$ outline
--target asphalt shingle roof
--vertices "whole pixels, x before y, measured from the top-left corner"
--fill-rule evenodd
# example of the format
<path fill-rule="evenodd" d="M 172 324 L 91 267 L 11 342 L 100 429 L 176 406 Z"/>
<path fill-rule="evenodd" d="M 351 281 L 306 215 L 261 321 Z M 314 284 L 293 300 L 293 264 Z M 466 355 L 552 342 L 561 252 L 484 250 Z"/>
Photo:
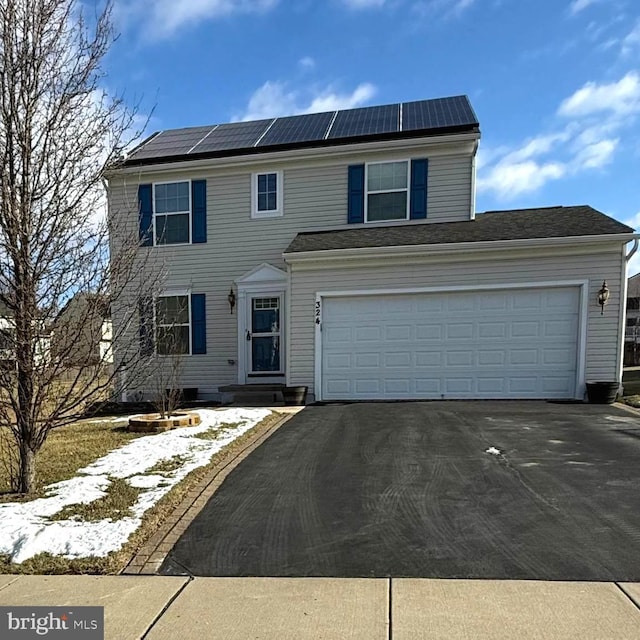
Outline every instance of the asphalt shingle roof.
<path fill-rule="evenodd" d="M 318 232 L 306 232 L 298 234 L 284 253 L 292 253 L 357 248 L 367 248 L 508 240 L 634 233 L 633 229 L 587 205 L 581 205 L 485 212 L 476 216 L 475 220 L 456 222 L 391 226 L 364 227 Z"/>

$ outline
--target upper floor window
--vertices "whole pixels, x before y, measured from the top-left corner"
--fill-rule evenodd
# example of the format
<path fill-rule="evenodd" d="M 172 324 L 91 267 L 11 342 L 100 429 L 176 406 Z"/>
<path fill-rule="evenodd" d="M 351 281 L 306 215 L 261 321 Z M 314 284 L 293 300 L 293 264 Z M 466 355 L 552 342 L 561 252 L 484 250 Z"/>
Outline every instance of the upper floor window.
<path fill-rule="evenodd" d="M 186 244 L 190 242 L 191 197 L 190 181 L 183 182 L 161 183 L 154 184 L 153 208 L 154 216 L 155 244 Z"/>
<path fill-rule="evenodd" d="M 270 172 L 268 173 L 255 173 L 252 177 L 252 217 L 257 218 L 263 217 L 280 216 L 283 214 L 283 210 L 282 203 L 283 199 L 282 178 L 282 172 Z"/>
<path fill-rule="evenodd" d="M 409 161 L 395 161 L 393 162 L 370 163 L 366 165 L 366 196 L 365 201 L 366 205 L 365 218 L 366 222 L 409 219 L 409 186 L 408 182 L 409 172 Z"/>
<path fill-rule="evenodd" d="M 190 295 L 159 296 L 156 300 L 155 310 L 156 326 L 156 345 L 157 353 L 163 355 L 190 354 Z"/>

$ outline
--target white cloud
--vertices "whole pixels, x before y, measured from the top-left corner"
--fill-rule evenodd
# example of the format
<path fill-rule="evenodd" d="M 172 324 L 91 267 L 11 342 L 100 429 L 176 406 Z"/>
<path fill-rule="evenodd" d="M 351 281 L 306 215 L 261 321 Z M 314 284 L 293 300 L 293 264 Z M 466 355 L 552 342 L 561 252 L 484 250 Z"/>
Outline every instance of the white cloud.
<path fill-rule="evenodd" d="M 529 193 L 537 190 L 549 181 L 561 178 L 567 173 L 567 166 L 557 162 L 539 163 L 533 160 L 521 162 L 511 162 L 507 160 L 502 160 L 492 167 L 487 175 L 479 177 L 477 181 L 477 187 L 479 191 L 491 191 L 500 199 L 509 200 L 525 193 Z"/>
<path fill-rule="evenodd" d="M 572 0 L 572 1 L 569 7 L 569 11 L 571 15 L 575 15 L 594 4 L 598 0 Z"/>
<path fill-rule="evenodd" d="M 265 12 L 275 7 L 279 0 L 153 0 L 149 2 L 142 2 L 138 0 L 117 0 L 116 13 L 118 20 L 127 24 L 138 23 L 143 15 L 145 19 L 145 29 L 148 37 L 155 40 L 159 40 L 171 36 L 181 29 L 208 20 L 224 17 L 236 13 L 246 13 Z"/>
<path fill-rule="evenodd" d="M 618 146 L 619 138 L 614 139 L 605 139 L 586 146 L 579 150 L 575 155 L 573 169 L 577 171 L 584 169 L 595 169 L 603 167 L 611 162 L 614 153 Z"/>
<path fill-rule="evenodd" d="M 411 6 L 411 10 L 423 19 L 429 18 L 429 19 L 440 16 L 445 19 L 459 17 L 477 1 L 475 0 L 415 0 Z"/>
<path fill-rule="evenodd" d="M 555 115 L 564 119 L 570 117 L 569 122 L 558 120 L 557 130 L 526 139 L 514 147 L 489 150 L 481 152 L 478 167 L 478 190 L 492 193 L 500 200 L 510 200 L 522 194 L 538 190 L 551 181 L 589 171 L 601 170 L 612 162 L 620 145 L 622 131 L 633 123 L 640 110 L 640 78 L 636 72 L 630 72 L 618 81 L 607 84 L 588 83 L 561 103 Z"/>
<path fill-rule="evenodd" d="M 622 39 L 621 54 L 626 57 L 631 56 L 635 52 L 640 50 L 640 21 L 639 19 L 633 29 Z"/>
<path fill-rule="evenodd" d="M 313 58 L 309 56 L 305 56 L 298 61 L 298 64 L 302 69 L 307 70 L 312 69 L 316 66 L 316 62 Z"/>
<path fill-rule="evenodd" d="M 598 84 L 594 82 L 588 82 L 567 99 L 562 102 L 558 110 L 559 115 L 567 117 L 574 117 L 587 116 L 603 112 L 611 112 L 621 115 L 633 113 L 640 111 L 640 77 L 637 72 L 631 71 L 618 81 L 608 84 Z"/>
<path fill-rule="evenodd" d="M 625 224 L 635 229 L 636 229 L 640 228 L 640 211 L 630 218 L 623 220 L 623 224 Z"/>
<path fill-rule="evenodd" d="M 237 119 L 246 120 L 251 120 L 281 116 L 345 109 L 361 106 L 370 100 L 376 94 L 376 88 L 371 83 L 362 83 L 349 93 L 341 93 L 336 91 L 330 86 L 317 90 L 311 89 L 289 89 L 285 82 L 267 81 L 252 94 L 245 112 Z"/>
<path fill-rule="evenodd" d="M 387 0 L 341 0 L 345 5 L 352 9 L 360 9 L 375 8 L 383 6 Z"/>

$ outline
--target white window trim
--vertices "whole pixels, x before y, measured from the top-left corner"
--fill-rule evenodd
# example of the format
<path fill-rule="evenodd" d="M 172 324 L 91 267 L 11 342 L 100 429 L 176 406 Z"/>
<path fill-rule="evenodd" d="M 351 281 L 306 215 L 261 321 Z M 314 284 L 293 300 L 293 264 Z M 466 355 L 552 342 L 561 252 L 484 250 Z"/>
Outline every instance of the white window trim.
<path fill-rule="evenodd" d="M 365 164 L 364 189 L 364 222 L 367 224 L 377 224 L 391 222 L 398 222 L 410 219 L 410 195 L 411 173 L 411 160 L 406 158 L 392 159 L 381 161 L 370 162 Z M 386 220 L 378 220 L 368 221 L 368 196 L 371 194 L 395 193 L 403 191 L 402 189 L 397 189 L 374 191 L 368 191 L 368 175 L 370 166 L 384 164 L 399 163 L 403 162 L 407 164 L 407 185 L 405 190 L 407 194 L 406 203 L 406 216 L 404 219 L 400 218 L 394 218 Z"/>
<path fill-rule="evenodd" d="M 283 190 L 284 192 L 283 173 L 280 169 L 273 171 L 262 171 L 253 173 L 251 179 L 251 219 L 257 219 L 279 217 L 283 217 Z M 276 186 L 277 190 L 276 195 L 276 210 L 262 211 L 258 211 L 258 176 L 276 174 Z"/>
<path fill-rule="evenodd" d="M 152 183 L 152 224 L 154 247 L 171 247 L 188 245 L 192 244 L 192 213 L 193 209 L 192 194 L 192 181 L 190 180 L 175 180 Z M 188 183 L 189 211 L 172 212 L 156 214 L 156 185 L 176 184 L 179 183 Z M 189 236 L 189 241 L 178 243 L 158 243 L 156 229 L 156 215 L 160 216 L 183 215 L 188 214 Z"/>
<path fill-rule="evenodd" d="M 154 320 L 153 324 L 154 338 L 154 350 L 157 355 L 163 357 L 172 357 L 173 355 L 186 356 L 192 355 L 192 323 L 191 300 L 191 295 L 190 290 L 177 290 L 173 291 L 166 291 L 161 294 L 157 295 L 153 298 L 153 308 Z M 169 297 L 187 297 L 188 312 L 188 331 L 189 347 L 188 352 L 181 354 L 163 354 L 157 352 L 158 343 L 157 330 L 159 326 L 157 315 L 157 303 L 158 299 Z M 184 324 L 177 325 L 174 326 L 187 326 Z"/>

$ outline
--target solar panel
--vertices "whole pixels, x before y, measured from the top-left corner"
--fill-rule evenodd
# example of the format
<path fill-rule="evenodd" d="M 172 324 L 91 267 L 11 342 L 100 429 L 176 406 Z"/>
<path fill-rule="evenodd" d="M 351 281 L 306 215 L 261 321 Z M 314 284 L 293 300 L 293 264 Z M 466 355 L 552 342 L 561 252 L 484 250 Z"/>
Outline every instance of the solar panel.
<path fill-rule="evenodd" d="M 191 153 L 196 154 L 216 151 L 251 148 L 273 121 L 272 119 L 265 119 L 265 120 L 242 122 L 223 124 L 218 127 L 192 150 Z"/>
<path fill-rule="evenodd" d="M 323 139 L 335 112 L 327 112 L 323 113 L 293 116 L 289 117 L 279 118 L 267 132 L 257 145 L 260 147 L 273 145 L 288 144 L 315 141 Z"/>
<path fill-rule="evenodd" d="M 330 139 L 396 132 L 399 130 L 399 104 L 354 109 L 339 111 L 328 137 Z"/>
<path fill-rule="evenodd" d="M 402 131 L 406 131 L 478 124 L 477 119 L 466 96 L 455 96 L 457 97 L 403 103 L 402 118 Z"/>
<path fill-rule="evenodd" d="M 185 154 L 205 136 L 212 130 L 212 126 L 197 127 L 161 132 L 138 150 L 133 152 L 136 158 L 151 158 Z"/>
<path fill-rule="evenodd" d="M 263 150 L 271 146 L 307 143 L 312 144 L 323 140 L 336 141 L 343 139 L 390 134 L 405 132 L 434 130 L 452 127 L 478 127 L 477 118 L 466 96 L 454 97 L 344 110 L 253 121 L 229 123 L 216 126 L 195 127 L 161 132 L 132 152 L 129 159 L 132 163 L 194 154 L 231 155 L 235 151 L 245 151 L 252 148 Z"/>

